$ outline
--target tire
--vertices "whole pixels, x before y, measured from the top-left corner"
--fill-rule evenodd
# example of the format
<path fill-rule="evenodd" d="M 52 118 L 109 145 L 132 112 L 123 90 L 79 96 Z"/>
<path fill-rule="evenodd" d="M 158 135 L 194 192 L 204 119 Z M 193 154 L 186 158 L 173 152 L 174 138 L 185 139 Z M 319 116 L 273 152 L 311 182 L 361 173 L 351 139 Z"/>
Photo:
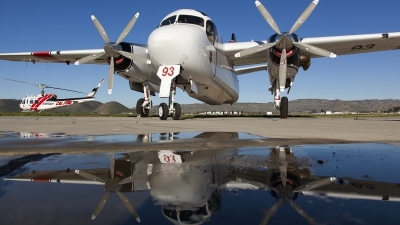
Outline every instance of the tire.
<path fill-rule="evenodd" d="M 159 118 L 162 120 L 166 120 L 168 116 L 169 112 L 169 111 L 168 107 L 166 103 L 161 103 L 159 106 L 158 115 L 159 113 Z"/>
<path fill-rule="evenodd" d="M 288 98 L 286 97 L 282 97 L 281 101 L 280 110 L 280 118 L 283 119 L 287 119 L 288 115 Z"/>
<path fill-rule="evenodd" d="M 142 108 L 141 110 L 142 107 L 141 107 L 144 101 L 144 100 L 145 99 L 142 98 L 138 99 L 136 106 L 136 112 L 138 116 L 142 116 L 141 115 Z"/>
<path fill-rule="evenodd" d="M 181 109 L 180 104 L 176 103 L 173 103 L 174 111 L 172 114 L 173 121 L 174 120 L 179 120 L 181 115 Z"/>
<path fill-rule="evenodd" d="M 151 110 L 143 108 L 142 105 L 144 101 L 144 98 L 140 98 L 137 102 L 136 107 L 136 111 L 139 116 L 140 114 L 140 117 L 149 117 L 149 111 Z"/>

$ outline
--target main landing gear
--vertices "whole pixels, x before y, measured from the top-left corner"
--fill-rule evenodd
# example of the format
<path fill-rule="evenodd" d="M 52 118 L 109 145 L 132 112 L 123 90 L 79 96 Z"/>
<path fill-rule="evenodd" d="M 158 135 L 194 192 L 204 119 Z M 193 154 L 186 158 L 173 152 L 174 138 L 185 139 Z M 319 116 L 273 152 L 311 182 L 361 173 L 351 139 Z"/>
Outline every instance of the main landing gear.
<path fill-rule="evenodd" d="M 150 91 L 146 83 L 144 81 L 143 83 L 143 88 L 144 98 L 140 98 L 137 102 L 136 107 L 136 112 L 138 116 L 143 117 L 148 117 L 149 115 L 150 110 L 152 106 Z"/>
<path fill-rule="evenodd" d="M 275 90 L 273 94 L 274 94 L 274 104 L 276 109 L 280 111 L 280 118 L 283 119 L 287 119 L 288 115 L 288 98 L 286 97 L 280 97 L 280 90 L 275 88 L 274 90 Z"/>
<path fill-rule="evenodd" d="M 171 116 L 173 120 L 179 120 L 181 115 L 181 109 L 180 104 L 174 102 L 174 100 L 173 96 L 175 95 L 176 91 L 176 83 L 174 79 L 171 83 L 170 93 L 168 99 L 169 97 L 169 104 L 163 103 L 160 104 L 159 107 L 158 111 L 159 117 L 161 120 L 165 120 L 168 118 L 168 114 L 171 113 Z"/>

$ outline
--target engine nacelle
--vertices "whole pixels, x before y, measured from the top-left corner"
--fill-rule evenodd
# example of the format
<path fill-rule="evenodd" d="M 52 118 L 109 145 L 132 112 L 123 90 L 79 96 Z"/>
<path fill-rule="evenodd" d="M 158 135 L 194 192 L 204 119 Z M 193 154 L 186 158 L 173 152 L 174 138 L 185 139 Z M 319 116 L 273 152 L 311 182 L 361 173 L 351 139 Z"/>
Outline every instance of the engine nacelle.
<path fill-rule="evenodd" d="M 300 66 L 300 57 L 298 53 L 295 48 L 286 51 L 287 57 L 286 56 L 287 66 L 287 78 L 293 78 L 297 73 Z M 268 66 L 268 70 L 271 75 L 278 75 L 279 73 L 280 60 L 282 52 L 276 48 L 271 48 L 269 54 Z"/>

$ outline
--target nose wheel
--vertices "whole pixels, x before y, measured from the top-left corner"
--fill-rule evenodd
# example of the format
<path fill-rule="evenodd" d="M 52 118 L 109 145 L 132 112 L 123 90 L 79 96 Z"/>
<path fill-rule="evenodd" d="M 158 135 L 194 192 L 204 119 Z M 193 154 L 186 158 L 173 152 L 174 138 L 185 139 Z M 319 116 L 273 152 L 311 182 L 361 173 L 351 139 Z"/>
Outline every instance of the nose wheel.
<path fill-rule="evenodd" d="M 171 116 L 173 120 L 179 120 L 181 115 L 181 109 L 180 104 L 176 103 L 173 103 L 172 106 L 174 106 L 170 109 L 166 103 L 161 103 L 159 106 L 158 112 L 160 120 L 166 120 L 168 117 L 169 113 L 171 113 Z"/>

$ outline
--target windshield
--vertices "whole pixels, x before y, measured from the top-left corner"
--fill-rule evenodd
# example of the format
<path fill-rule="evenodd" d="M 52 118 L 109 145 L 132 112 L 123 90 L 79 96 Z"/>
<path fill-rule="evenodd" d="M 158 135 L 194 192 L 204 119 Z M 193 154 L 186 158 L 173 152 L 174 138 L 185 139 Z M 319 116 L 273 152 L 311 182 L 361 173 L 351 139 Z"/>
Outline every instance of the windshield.
<path fill-rule="evenodd" d="M 188 15 L 179 15 L 178 19 L 178 23 L 187 23 L 197 25 L 203 27 L 204 27 L 204 19 L 196 16 Z"/>
<path fill-rule="evenodd" d="M 162 22 L 159 26 L 159 27 L 172 24 L 175 22 L 176 16 L 175 14 L 174 16 L 172 16 L 168 18 L 163 21 Z"/>

